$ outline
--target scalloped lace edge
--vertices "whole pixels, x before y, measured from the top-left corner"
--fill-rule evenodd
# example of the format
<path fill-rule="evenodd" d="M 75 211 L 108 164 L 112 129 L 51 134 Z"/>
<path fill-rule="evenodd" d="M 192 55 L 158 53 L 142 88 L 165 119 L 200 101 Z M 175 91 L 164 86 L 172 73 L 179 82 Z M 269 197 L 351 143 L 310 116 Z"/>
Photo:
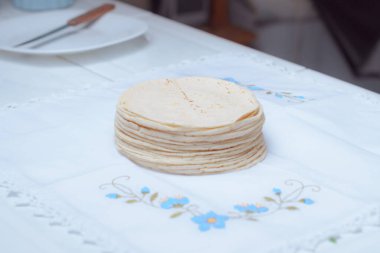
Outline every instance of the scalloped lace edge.
<path fill-rule="evenodd" d="M 22 209 L 23 212 L 18 215 L 26 215 L 26 218 L 42 220 L 44 224 L 51 228 L 52 233 L 54 233 L 54 228 L 60 228 L 60 236 L 63 228 L 67 236 L 66 240 L 73 243 L 74 246 L 77 241 L 77 246 L 87 246 L 90 251 L 102 253 L 130 253 L 130 247 L 125 248 L 125 242 L 118 241 L 104 226 L 76 212 L 55 195 L 51 193 L 43 193 L 31 189 L 39 189 L 38 185 L 32 182 L 22 175 L 10 170 L 4 170 L 0 172 L 0 198 L 3 198 L 10 208 Z"/>
<path fill-rule="evenodd" d="M 340 222 L 325 229 L 298 239 L 279 248 L 269 252 L 274 253 L 294 253 L 303 252 L 316 253 L 323 244 L 328 243 L 332 239 L 336 240 L 350 234 L 351 235 L 359 234 L 363 232 L 365 228 L 375 228 L 380 229 L 380 205 L 376 204 L 372 204 L 359 213 L 347 218 Z"/>
<path fill-rule="evenodd" d="M 67 235 L 67 240 L 72 240 L 74 236 L 80 239 L 79 241 L 82 246 L 91 246 L 95 252 L 106 253 L 118 253 L 135 252 L 130 246 L 126 246 L 125 241 L 118 240 L 105 228 L 101 225 L 79 214 L 60 201 L 57 204 L 57 196 L 46 193 L 41 194 L 36 191 L 30 190 L 32 183 L 23 176 L 17 173 L 6 170 L 0 171 L 0 196 L 13 208 L 22 208 L 27 214 L 29 218 L 44 220 L 47 225 L 53 228 L 58 227 L 65 230 Z M 289 253 L 308 252 L 315 253 L 321 245 L 327 242 L 332 238 L 339 238 L 348 234 L 356 234 L 360 233 L 367 227 L 375 227 L 380 229 L 380 205 L 371 205 L 363 211 L 325 230 L 322 230 L 317 233 L 300 238 L 279 248 L 268 251 L 272 253 Z"/>

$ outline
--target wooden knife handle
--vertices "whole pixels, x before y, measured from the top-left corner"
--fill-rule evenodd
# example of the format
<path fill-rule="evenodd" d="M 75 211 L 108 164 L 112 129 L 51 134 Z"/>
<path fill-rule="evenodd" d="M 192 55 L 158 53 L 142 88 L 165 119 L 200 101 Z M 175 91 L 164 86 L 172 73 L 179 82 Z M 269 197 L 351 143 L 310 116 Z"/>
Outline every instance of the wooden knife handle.
<path fill-rule="evenodd" d="M 115 5 L 113 4 L 104 4 L 100 6 L 87 12 L 68 21 L 67 24 L 71 26 L 75 26 L 80 24 L 90 22 L 100 17 L 108 12 L 113 10 L 115 7 Z"/>

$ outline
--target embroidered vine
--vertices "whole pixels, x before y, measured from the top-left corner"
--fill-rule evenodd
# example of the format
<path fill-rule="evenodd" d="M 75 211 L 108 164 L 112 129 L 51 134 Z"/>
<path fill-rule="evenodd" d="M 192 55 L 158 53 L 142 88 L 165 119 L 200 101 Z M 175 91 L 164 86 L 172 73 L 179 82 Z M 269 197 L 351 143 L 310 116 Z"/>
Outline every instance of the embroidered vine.
<path fill-rule="evenodd" d="M 291 179 L 285 181 L 286 188 L 290 188 L 290 191 L 285 191 L 277 187 L 273 188 L 270 196 L 263 196 L 263 203 L 251 202 L 241 203 L 233 206 L 234 211 L 227 212 L 227 214 L 221 214 L 211 210 L 207 212 L 201 211 L 198 205 L 192 204 L 189 198 L 181 195 L 171 196 L 166 196 L 159 198 L 159 192 L 152 192 L 150 188 L 145 186 L 136 191 L 128 187 L 129 176 L 122 176 L 114 179 L 109 183 L 103 184 L 98 187 L 102 190 L 112 189 L 113 191 L 104 195 L 109 199 L 123 201 L 127 204 L 142 204 L 152 208 L 168 210 L 172 211 L 170 218 L 176 218 L 186 214 L 190 216 L 191 221 L 198 225 L 199 231 L 207 231 L 213 228 L 220 229 L 225 228 L 226 222 L 239 219 L 250 221 L 258 221 L 262 216 L 271 215 L 281 210 L 292 211 L 300 210 L 301 205 L 312 205 L 316 202 L 313 199 L 303 196 L 306 190 L 314 192 L 320 191 L 320 187 L 315 185 L 306 185 L 297 180 Z"/>
<path fill-rule="evenodd" d="M 221 79 L 243 86 L 252 91 L 257 92 L 264 94 L 268 96 L 273 96 L 277 99 L 285 100 L 286 102 L 293 103 L 301 103 L 313 100 L 314 99 L 307 98 L 301 95 L 296 95 L 291 92 L 285 91 L 275 91 L 268 89 L 264 88 L 264 87 L 253 84 L 243 84 L 235 79 L 231 77 L 226 77 Z"/>

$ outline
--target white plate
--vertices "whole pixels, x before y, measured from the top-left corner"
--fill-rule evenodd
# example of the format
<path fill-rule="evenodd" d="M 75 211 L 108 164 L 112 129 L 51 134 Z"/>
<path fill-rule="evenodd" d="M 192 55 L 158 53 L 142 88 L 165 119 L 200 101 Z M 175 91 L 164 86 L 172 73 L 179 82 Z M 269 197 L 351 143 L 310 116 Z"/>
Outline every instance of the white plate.
<path fill-rule="evenodd" d="M 16 48 L 15 45 L 63 25 L 70 19 L 84 12 L 83 10 L 66 10 L 59 11 L 31 14 L 1 21 L 0 24 L 0 50 L 12 52 L 28 54 L 51 55 L 57 55 L 82 52 L 106 47 L 130 40 L 145 33 L 147 29 L 147 25 L 141 21 L 111 12 L 102 17 L 87 28 L 81 27 L 71 28 L 71 27 L 37 42 Z"/>

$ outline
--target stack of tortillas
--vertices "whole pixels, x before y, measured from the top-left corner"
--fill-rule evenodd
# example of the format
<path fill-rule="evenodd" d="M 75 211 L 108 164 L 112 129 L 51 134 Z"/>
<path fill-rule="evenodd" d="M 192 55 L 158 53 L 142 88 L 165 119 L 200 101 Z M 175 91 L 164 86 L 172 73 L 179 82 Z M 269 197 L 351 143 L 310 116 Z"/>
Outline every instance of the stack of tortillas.
<path fill-rule="evenodd" d="M 264 121 L 264 115 L 260 105 L 251 92 L 233 83 L 222 80 L 202 77 L 186 77 L 177 79 L 165 79 L 148 81 L 129 88 L 121 97 L 117 107 L 115 123 L 116 137 L 116 142 L 119 152 L 138 164 L 156 170 L 170 173 L 191 175 L 217 173 L 238 170 L 250 167 L 264 159 L 266 153 L 266 149 L 262 133 L 262 128 Z"/>

